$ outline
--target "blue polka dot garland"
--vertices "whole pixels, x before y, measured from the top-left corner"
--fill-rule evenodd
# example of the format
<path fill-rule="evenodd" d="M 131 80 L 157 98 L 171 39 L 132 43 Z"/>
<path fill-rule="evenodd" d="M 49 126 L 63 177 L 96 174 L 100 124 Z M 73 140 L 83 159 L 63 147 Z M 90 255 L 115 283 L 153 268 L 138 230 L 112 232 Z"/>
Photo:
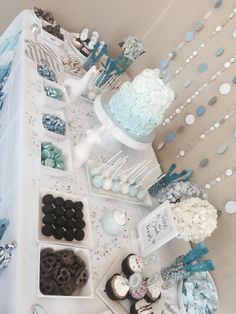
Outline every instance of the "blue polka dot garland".
<path fill-rule="evenodd" d="M 169 132 L 167 133 L 166 133 L 165 137 L 165 141 L 171 143 L 169 142 L 173 142 L 175 138 L 175 137 L 174 133 L 170 132 Z"/>
<path fill-rule="evenodd" d="M 196 113 L 198 117 L 200 117 L 205 113 L 206 109 L 204 106 L 200 106 L 196 109 Z"/>
<path fill-rule="evenodd" d="M 216 9 L 220 7 L 222 5 L 223 1 L 221 0 L 215 0 L 215 2 L 214 6 Z"/>
<path fill-rule="evenodd" d="M 194 37 L 194 33 L 192 32 L 187 32 L 184 37 L 185 41 L 187 42 L 191 42 L 192 41 Z"/>
<path fill-rule="evenodd" d="M 207 68 L 208 67 L 206 63 L 201 63 L 198 67 L 198 72 L 201 73 L 205 72 Z"/>
<path fill-rule="evenodd" d="M 220 47 L 218 48 L 217 48 L 215 52 L 215 56 L 217 57 L 221 56 L 224 52 L 225 51 L 224 47 Z"/>

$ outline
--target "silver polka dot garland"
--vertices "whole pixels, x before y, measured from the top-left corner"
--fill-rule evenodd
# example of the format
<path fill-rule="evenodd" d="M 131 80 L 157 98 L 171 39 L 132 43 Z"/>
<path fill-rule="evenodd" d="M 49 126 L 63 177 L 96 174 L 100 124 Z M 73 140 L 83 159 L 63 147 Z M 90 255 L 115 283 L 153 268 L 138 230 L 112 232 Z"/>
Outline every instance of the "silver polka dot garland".
<path fill-rule="evenodd" d="M 210 78 L 200 87 L 190 96 L 186 99 L 184 103 L 177 108 L 175 110 L 169 117 L 165 118 L 164 123 L 163 121 L 162 126 L 166 126 L 168 124 L 179 114 L 180 114 L 183 109 L 187 106 L 193 103 L 193 100 L 199 96 L 211 83 L 218 79 L 221 74 L 230 68 L 232 64 L 236 61 L 236 54 L 234 54 L 229 60 L 229 61 L 224 62 L 223 66 L 215 72 L 215 74 Z"/>
<path fill-rule="evenodd" d="M 233 166 L 235 167 L 225 169 L 225 171 L 219 175 L 215 177 L 206 183 L 204 187 L 208 190 L 216 186 L 226 179 L 230 177 L 236 173 L 236 166 Z"/>
<path fill-rule="evenodd" d="M 185 45 L 193 41 L 195 37 L 206 25 L 206 24 L 213 15 L 214 11 L 212 10 L 208 10 L 203 16 L 203 17 L 195 21 L 193 25 L 193 29 L 192 30 L 185 33 L 184 36 L 184 40 L 179 43 L 176 48 L 172 50 L 168 53 L 167 60 L 162 60 L 162 63 L 163 65 L 168 67 L 169 64 L 171 60 L 175 59 L 175 58 L 180 51 L 185 47 Z M 197 55 L 197 51 L 192 52 L 194 53 L 187 59 L 192 59 Z M 188 63 L 187 60 L 186 63 Z"/>
<path fill-rule="evenodd" d="M 173 79 L 182 72 L 182 71 L 195 57 L 199 55 L 200 51 L 218 34 L 222 31 L 222 30 L 228 23 L 228 22 L 232 20 L 232 19 L 236 14 L 236 8 L 234 8 L 234 10 L 229 14 L 227 16 L 223 21 L 221 25 L 217 25 L 210 35 L 207 38 L 204 42 L 202 42 L 198 48 L 194 50 L 190 56 L 186 58 L 185 62 L 178 68 L 175 70 L 173 75 L 172 78 Z"/>
<path fill-rule="evenodd" d="M 209 134 L 211 134 L 219 128 L 225 123 L 229 120 L 235 115 L 236 111 L 235 109 L 230 111 L 224 115 L 224 117 L 219 120 L 220 121 L 215 122 L 203 132 L 194 140 L 192 142 L 190 146 L 184 149 L 181 149 L 177 155 L 176 154 L 176 159 L 186 156 L 188 152 L 190 152 L 193 147 L 199 142 L 203 140 L 206 140 Z"/>

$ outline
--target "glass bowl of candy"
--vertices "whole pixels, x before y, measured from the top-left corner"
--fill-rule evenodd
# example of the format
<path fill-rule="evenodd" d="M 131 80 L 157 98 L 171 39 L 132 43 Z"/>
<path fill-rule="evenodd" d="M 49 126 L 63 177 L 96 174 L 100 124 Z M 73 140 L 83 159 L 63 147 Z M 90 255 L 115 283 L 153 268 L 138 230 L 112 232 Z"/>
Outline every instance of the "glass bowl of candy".
<path fill-rule="evenodd" d="M 48 136 L 49 137 L 59 139 L 63 139 L 66 137 L 67 131 L 67 126 L 66 121 L 65 114 L 64 110 L 57 110 L 56 112 L 47 108 L 43 114 L 42 117 L 42 126 L 44 135 Z"/>
<path fill-rule="evenodd" d="M 215 314 L 219 314 L 219 302 L 217 293 L 217 289 L 215 285 L 214 281 L 209 272 L 199 272 L 201 273 L 196 273 L 186 279 L 180 281 L 178 288 L 178 300 L 179 306 L 181 310 L 181 313 L 185 314 L 190 313 L 198 313 L 207 311 L 207 313 Z M 204 299 L 204 302 L 201 301 Z"/>
<path fill-rule="evenodd" d="M 55 108 L 59 109 L 65 107 L 66 104 L 69 104 L 69 100 L 67 92 L 64 86 L 62 86 L 54 82 L 49 81 L 44 78 L 43 79 L 43 87 L 45 95 L 45 98 L 44 105 L 51 108 Z"/>
<path fill-rule="evenodd" d="M 80 248 L 75 248 L 59 245 L 39 244 L 38 263 L 39 267 L 38 276 L 38 297 L 49 298 L 87 299 L 92 298 L 94 295 L 90 255 L 89 250 Z"/>
<path fill-rule="evenodd" d="M 72 169 L 71 152 L 69 148 L 66 144 L 67 144 L 65 140 L 63 141 L 48 141 L 46 140 L 41 142 L 41 173 L 47 175 L 58 177 L 70 175 L 72 173 Z"/>

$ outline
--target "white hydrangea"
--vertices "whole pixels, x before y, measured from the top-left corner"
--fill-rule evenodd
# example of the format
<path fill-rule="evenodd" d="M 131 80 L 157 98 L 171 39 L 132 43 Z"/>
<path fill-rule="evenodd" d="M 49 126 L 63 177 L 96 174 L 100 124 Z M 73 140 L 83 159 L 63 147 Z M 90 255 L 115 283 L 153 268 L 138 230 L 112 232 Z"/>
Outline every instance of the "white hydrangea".
<path fill-rule="evenodd" d="M 171 204 L 172 211 L 176 224 L 179 235 L 179 238 L 196 243 L 203 241 L 206 238 L 210 236 L 212 232 L 216 229 L 217 225 L 217 212 L 213 205 L 210 204 L 209 201 L 198 198 L 193 197 L 182 201 L 175 204 Z"/>

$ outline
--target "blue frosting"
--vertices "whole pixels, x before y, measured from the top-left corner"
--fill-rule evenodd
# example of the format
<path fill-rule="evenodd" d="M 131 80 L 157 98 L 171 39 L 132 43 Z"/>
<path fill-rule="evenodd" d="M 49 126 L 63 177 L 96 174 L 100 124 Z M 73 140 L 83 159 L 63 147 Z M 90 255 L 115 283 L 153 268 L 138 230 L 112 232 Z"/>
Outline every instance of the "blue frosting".
<path fill-rule="evenodd" d="M 118 92 L 114 94 L 109 103 L 110 110 L 114 121 L 118 123 L 121 129 L 133 136 L 138 137 L 144 137 L 150 134 L 156 126 L 162 123 L 166 109 L 168 108 L 174 99 L 174 92 L 166 85 L 163 82 L 159 77 L 159 70 L 154 70 L 146 69 L 131 82 L 125 82 L 121 87 Z"/>

